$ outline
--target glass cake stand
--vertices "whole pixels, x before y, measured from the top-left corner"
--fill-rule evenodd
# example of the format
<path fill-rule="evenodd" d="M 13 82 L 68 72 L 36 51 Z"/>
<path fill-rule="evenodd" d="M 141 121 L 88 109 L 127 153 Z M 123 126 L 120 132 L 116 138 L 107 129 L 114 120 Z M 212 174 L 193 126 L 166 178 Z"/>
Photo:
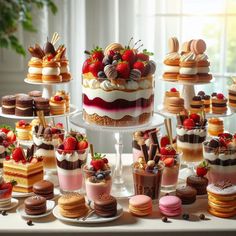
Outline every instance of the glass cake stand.
<path fill-rule="evenodd" d="M 114 133 L 116 141 L 115 145 L 116 155 L 116 162 L 113 175 L 113 178 L 112 193 L 115 197 L 119 198 L 123 198 L 128 197 L 133 195 L 133 191 L 124 181 L 122 173 L 123 173 L 122 155 L 123 151 L 123 136 L 127 133 L 132 133 L 136 131 L 145 130 L 154 128 L 158 128 L 164 124 L 164 116 L 160 115 L 161 114 L 154 113 L 153 117 L 149 123 L 142 125 L 133 126 L 125 127 L 115 127 L 101 126 L 90 124 L 89 124 L 83 120 L 83 116 L 82 111 L 81 111 L 76 114 L 70 117 L 70 122 L 74 125 L 80 128 L 83 128 L 87 130 L 105 132 Z"/>

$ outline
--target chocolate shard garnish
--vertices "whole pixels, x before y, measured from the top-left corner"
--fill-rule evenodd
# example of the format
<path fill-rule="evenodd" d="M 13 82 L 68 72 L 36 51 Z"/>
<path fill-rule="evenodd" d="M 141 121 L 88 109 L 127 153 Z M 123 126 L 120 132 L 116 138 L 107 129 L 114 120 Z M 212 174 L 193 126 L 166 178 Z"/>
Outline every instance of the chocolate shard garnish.
<path fill-rule="evenodd" d="M 157 134 L 156 133 L 157 131 L 156 130 L 154 131 L 149 132 L 149 134 L 153 144 L 157 144 L 158 142 Z"/>
<path fill-rule="evenodd" d="M 159 155 L 158 153 L 154 158 L 153 160 L 155 161 L 156 165 L 158 164 L 161 157 L 160 153 Z"/>
<path fill-rule="evenodd" d="M 225 189 L 229 187 L 233 186 L 230 180 L 223 180 L 223 181 L 216 183 L 215 186 L 221 189 Z"/>
<path fill-rule="evenodd" d="M 146 145 L 146 144 L 143 144 L 141 147 L 143 154 L 144 158 L 147 164 L 149 157 L 148 153 L 148 149 Z"/>
<path fill-rule="evenodd" d="M 156 155 L 157 149 L 158 149 L 158 145 L 156 144 L 151 144 L 151 146 L 149 154 L 149 160 L 153 160 Z"/>
<path fill-rule="evenodd" d="M 54 47 L 53 44 L 48 41 L 47 42 L 44 47 L 44 53 L 46 54 L 50 54 L 54 55 L 56 52 Z"/>

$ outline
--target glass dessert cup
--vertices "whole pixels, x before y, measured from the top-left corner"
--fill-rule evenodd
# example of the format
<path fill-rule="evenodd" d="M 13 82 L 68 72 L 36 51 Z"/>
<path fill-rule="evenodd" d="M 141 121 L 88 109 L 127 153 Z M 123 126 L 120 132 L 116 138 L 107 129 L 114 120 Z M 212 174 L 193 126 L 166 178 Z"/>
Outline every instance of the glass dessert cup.
<path fill-rule="evenodd" d="M 111 169 L 106 170 L 102 171 L 104 170 L 95 171 L 87 166 L 89 165 L 84 165 L 82 168 L 85 184 L 85 188 L 87 197 L 90 201 L 94 201 L 98 199 L 102 194 L 106 194 L 110 195 L 112 186 L 112 184 Z"/>
<path fill-rule="evenodd" d="M 209 170 L 208 171 L 207 176 L 209 183 L 213 183 L 221 182 L 229 179 L 232 184 L 236 184 L 236 163 L 235 165 L 236 159 L 236 148 L 234 147 L 228 147 L 230 148 L 222 147 L 216 147 L 216 148 L 208 146 L 209 141 L 205 141 L 203 144 L 203 155 L 209 166 Z"/>
<path fill-rule="evenodd" d="M 154 201 L 159 199 L 159 197 L 161 186 L 162 178 L 164 167 L 164 163 L 160 161 L 157 168 L 151 169 L 146 169 L 140 168 L 140 164 L 136 162 L 132 165 L 132 169 L 134 185 L 134 189 L 135 195 L 146 195 L 152 198 Z"/>
<path fill-rule="evenodd" d="M 206 140 L 207 134 L 207 126 L 195 127 L 191 129 L 187 129 L 183 126 L 181 125 L 177 125 L 177 148 L 178 152 L 182 152 L 181 165 L 183 164 L 187 166 L 187 167 L 180 170 L 180 179 L 186 180 L 185 179 L 189 176 L 195 174 L 195 166 L 203 160 L 203 152 L 202 143 Z"/>
<path fill-rule="evenodd" d="M 179 173 L 180 165 L 180 161 L 182 158 L 182 153 L 178 153 L 175 155 L 161 155 L 161 160 L 167 159 L 168 158 L 170 164 L 166 165 L 165 166 L 162 174 L 161 189 L 162 192 L 171 192 L 175 191 L 177 186 Z M 174 161 L 171 161 L 172 160 Z"/>
<path fill-rule="evenodd" d="M 88 154 L 88 148 L 83 150 L 75 150 L 67 151 L 57 148 L 55 151 L 56 155 L 57 165 L 57 171 L 59 183 L 59 185 L 61 192 L 79 192 L 82 190 L 83 182 L 82 167 L 86 162 Z"/>
<path fill-rule="evenodd" d="M 35 146 L 35 156 L 37 157 L 41 157 L 43 158 L 43 162 L 45 174 L 44 179 L 49 180 L 54 183 L 55 186 L 58 186 L 57 167 L 55 148 L 56 148 L 63 142 L 64 138 L 65 131 L 64 130 L 60 130 L 61 133 L 57 133 L 46 135 L 48 134 L 41 134 L 39 135 L 34 132 L 33 133 L 33 142 Z"/>

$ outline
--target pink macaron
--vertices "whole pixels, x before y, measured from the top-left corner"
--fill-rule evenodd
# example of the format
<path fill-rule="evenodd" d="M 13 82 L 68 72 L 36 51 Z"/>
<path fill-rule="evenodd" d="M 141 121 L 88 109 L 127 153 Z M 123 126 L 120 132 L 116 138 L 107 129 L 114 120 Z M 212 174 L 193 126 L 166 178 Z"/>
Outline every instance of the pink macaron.
<path fill-rule="evenodd" d="M 160 211 L 163 215 L 170 216 L 178 216 L 180 215 L 182 211 L 182 207 L 180 198 L 179 198 L 175 196 L 164 196 L 160 198 L 159 203 L 159 207 Z"/>

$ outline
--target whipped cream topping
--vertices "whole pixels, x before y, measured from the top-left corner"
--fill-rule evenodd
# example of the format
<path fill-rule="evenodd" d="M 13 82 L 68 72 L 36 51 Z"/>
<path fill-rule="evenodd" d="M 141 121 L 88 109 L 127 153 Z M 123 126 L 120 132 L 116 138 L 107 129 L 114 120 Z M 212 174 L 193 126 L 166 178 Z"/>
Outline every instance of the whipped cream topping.
<path fill-rule="evenodd" d="M 52 138 L 52 140 L 47 140 L 42 137 L 38 136 L 40 137 L 36 137 L 35 133 L 34 135 L 33 133 L 33 140 L 34 144 L 36 144 L 38 146 L 44 143 L 45 144 L 56 146 L 60 144 L 60 139 L 58 138 Z"/>
<path fill-rule="evenodd" d="M 31 57 L 30 62 L 37 63 L 42 63 L 42 59 L 35 57 Z"/>
<path fill-rule="evenodd" d="M 103 81 L 100 85 L 100 86 L 102 89 L 107 91 L 108 90 L 112 90 L 116 88 L 116 85 L 111 83 L 111 82 L 112 81 L 107 80 Z"/>
<path fill-rule="evenodd" d="M 42 74 L 42 68 L 34 67 L 29 67 L 28 69 L 28 73 L 31 74 Z"/>
<path fill-rule="evenodd" d="M 195 60 L 195 56 L 196 57 L 194 53 L 192 52 L 190 52 L 190 53 L 182 55 L 180 58 L 180 61 L 184 62 L 191 61 Z"/>
<path fill-rule="evenodd" d="M 138 82 L 139 87 L 142 89 L 147 89 L 152 87 L 152 82 L 149 80 L 142 80 Z"/>
<path fill-rule="evenodd" d="M 196 61 L 207 61 L 208 60 L 208 56 L 207 55 L 203 53 L 204 54 L 198 54 L 196 57 Z"/>
<path fill-rule="evenodd" d="M 67 66 L 61 66 L 60 69 L 60 73 L 69 73 L 70 71 L 68 64 Z"/>
<path fill-rule="evenodd" d="M 198 67 L 197 69 L 198 73 L 209 73 L 210 70 L 209 67 Z"/>
<path fill-rule="evenodd" d="M 179 71 L 180 67 L 178 66 L 176 66 L 164 65 L 164 72 L 175 73 L 179 73 Z"/>
<path fill-rule="evenodd" d="M 54 158 L 55 156 L 55 151 L 53 150 L 48 150 L 40 148 L 41 149 L 36 150 L 34 155 L 37 157 L 47 157 Z"/>
<path fill-rule="evenodd" d="M 198 70 L 197 67 L 192 67 L 194 68 L 190 67 L 181 67 L 179 71 L 180 74 L 190 75 L 194 75 L 197 74 Z"/>
<path fill-rule="evenodd" d="M 96 79 L 92 79 L 88 81 L 88 86 L 93 89 L 96 89 L 100 87 L 100 82 Z"/>
<path fill-rule="evenodd" d="M 177 52 L 172 52 L 168 53 L 165 57 L 166 60 L 173 60 L 180 59 L 180 54 Z"/>
<path fill-rule="evenodd" d="M 76 151 L 75 151 L 72 153 L 64 153 L 60 154 L 57 150 L 56 152 L 56 156 L 57 160 L 61 162 L 61 161 L 65 160 L 69 162 L 74 162 L 79 160 L 84 161 L 86 160 L 86 151 L 84 154 L 80 154 Z"/>
<path fill-rule="evenodd" d="M 219 194 L 223 195 L 236 194 L 236 185 L 233 185 L 229 187 L 225 188 L 221 188 L 219 187 L 214 184 L 210 184 L 209 186 L 208 184 L 207 191 L 208 191 L 212 193 Z"/>
<path fill-rule="evenodd" d="M 127 82 L 126 85 L 126 89 L 129 90 L 137 90 L 139 87 L 138 82 L 134 81 L 135 80 L 131 80 Z"/>
<path fill-rule="evenodd" d="M 216 161 L 214 160 L 219 159 L 223 161 L 228 160 L 232 160 L 236 159 L 236 157 L 235 153 L 229 154 L 222 153 L 208 152 L 203 151 L 204 158 L 207 160 L 212 161 Z"/>
<path fill-rule="evenodd" d="M 186 134 L 189 135 L 197 135 L 201 137 L 205 137 L 206 135 L 206 130 L 204 129 L 194 129 L 190 130 L 184 129 L 182 126 L 181 128 L 177 128 L 177 135 L 182 136 Z"/>
<path fill-rule="evenodd" d="M 60 75 L 60 68 L 58 67 L 44 67 L 42 70 L 42 74 L 45 75 Z"/>

